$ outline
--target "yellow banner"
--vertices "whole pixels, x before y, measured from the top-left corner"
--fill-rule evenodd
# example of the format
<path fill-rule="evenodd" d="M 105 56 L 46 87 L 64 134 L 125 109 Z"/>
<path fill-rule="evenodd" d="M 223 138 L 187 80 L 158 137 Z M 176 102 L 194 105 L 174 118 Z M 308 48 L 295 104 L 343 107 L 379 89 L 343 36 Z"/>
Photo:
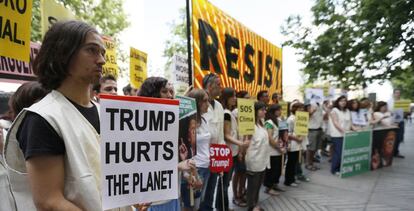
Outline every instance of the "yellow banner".
<path fill-rule="evenodd" d="M 44 36 L 48 29 L 55 23 L 59 21 L 69 20 L 76 19 L 74 14 L 68 9 L 64 7 L 64 5 L 54 0 L 41 0 L 41 24 L 42 36 Z"/>
<path fill-rule="evenodd" d="M 238 116 L 238 122 L 239 134 L 242 135 L 253 135 L 255 131 L 255 125 L 254 104 L 254 100 L 238 98 L 237 100 Z"/>
<path fill-rule="evenodd" d="M 114 76 L 117 80 L 118 76 L 118 69 L 116 53 L 116 45 L 114 41 L 109 37 L 104 36 L 102 37 L 105 45 L 106 51 L 105 58 L 106 62 L 104 66 L 103 67 L 103 76 L 110 75 Z"/>
<path fill-rule="evenodd" d="M 305 112 L 297 111 L 295 114 L 296 118 L 295 127 L 295 134 L 301 136 L 307 136 L 308 134 L 309 112 Z"/>
<path fill-rule="evenodd" d="M 288 103 L 284 101 L 279 101 L 279 105 L 281 106 L 282 115 L 281 113 L 282 117 L 287 118 L 288 116 Z"/>
<path fill-rule="evenodd" d="M 142 84 L 147 77 L 147 54 L 143 52 L 131 47 L 130 50 L 130 82 L 132 87 L 139 89 Z"/>
<path fill-rule="evenodd" d="M 26 62 L 29 62 L 30 54 L 30 40 L 32 8 L 32 0 L 18 1 L 12 0 L 6 1 L 0 1 L 0 55 L 6 57 Z"/>
<path fill-rule="evenodd" d="M 394 104 L 394 109 L 403 109 L 404 112 L 410 112 L 410 107 L 411 101 L 409 100 L 398 100 L 400 101 L 395 101 Z"/>
<path fill-rule="evenodd" d="M 192 0 L 192 26 L 193 46 L 194 68 L 194 85 L 199 88 L 202 87 L 202 78 L 207 74 L 212 72 L 219 75 L 223 87 L 233 87 L 238 91 L 243 90 L 248 91 L 251 96 L 256 96 L 257 92 L 264 90 L 268 90 L 271 94 L 276 92 L 281 94 L 282 88 L 282 49 L 276 46 L 253 32 L 233 18 L 227 15 L 221 10 L 205 0 Z"/>

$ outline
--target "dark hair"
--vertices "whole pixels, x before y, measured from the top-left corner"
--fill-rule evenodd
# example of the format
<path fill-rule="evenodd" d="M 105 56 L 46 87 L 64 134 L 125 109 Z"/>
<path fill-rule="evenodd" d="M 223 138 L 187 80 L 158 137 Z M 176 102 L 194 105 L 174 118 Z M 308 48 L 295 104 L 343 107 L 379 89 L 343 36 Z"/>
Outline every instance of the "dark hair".
<path fill-rule="evenodd" d="M 98 34 L 97 30 L 93 27 L 84 22 L 72 20 L 73 21 L 64 21 L 55 23 L 47 32 L 44 37 L 40 50 L 33 63 L 33 69 L 38 78 L 38 80 L 44 88 L 50 90 L 58 88 L 68 75 L 68 67 L 73 57 L 84 42 L 87 35 L 90 32 Z"/>
<path fill-rule="evenodd" d="M 101 84 L 105 83 L 107 80 L 111 80 L 116 81 L 116 78 L 112 75 L 108 75 L 104 76 L 100 79 L 98 83 L 94 84 L 92 89 L 94 89 L 92 90 L 98 93 L 100 93 Z"/>
<path fill-rule="evenodd" d="M 168 82 L 168 80 L 162 77 L 148 77 L 143 83 L 137 95 L 139 96 L 148 97 L 160 98 L 161 97 L 160 92 L 162 88 L 165 88 Z"/>
<path fill-rule="evenodd" d="M 228 104 L 228 99 L 234 97 L 235 95 L 235 90 L 233 88 L 229 87 L 222 89 L 222 93 L 219 100 L 221 103 L 223 107 L 223 108 L 231 110 L 235 109 L 233 108 L 231 108 Z"/>
<path fill-rule="evenodd" d="M 347 106 L 345 105 L 344 109 L 341 109 L 339 106 L 339 101 L 342 101 L 340 100 L 345 99 L 346 101 L 347 97 L 343 95 L 339 97 L 334 101 L 333 107 L 338 109 L 339 110 L 343 111 L 347 109 Z"/>
<path fill-rule="evenodd" d="M 272 98 L 272 100 L 276 98 L 277 100 L 279 95 L 277 94 L 279 93 L 273 93 L 272 96 L 271 100 Z"/>
<path fill-rule="evenodd" d="M 347 106 L 348 110 L 353 111 L 358 111 L 360 107 L 360 102 L 358 100 L 354 99 L 352 99 L 351 101 L 350 99 L 347 103 Z M 353 109 L 352 104 L 355 104 L 353 103 L 357 103 L 357 108 L 355 109 Z"/>
<path fill-rule="evenodd" d="M 202 81 L 203 88 L 206 89 L 207 89 L 208 85 L 209 85 L 213 82 L 218 78 L 218 75 L 217 75 L 213 73 L 208 73 L 210 74 L 205 75 Z"/>
<path fill-rule="evenodd" d="M 271 104 L 273 105 L 269 106 L 267 111 L 265 119 L 267 120 L 271 119 L 278 127 L 278 119 L 276 115 L 275 114 L 276 111 L 281 110 L 281 106 L 277 104 Z"/>
<path fill-rule="evenodd" d="M 242 90 L 236 93 L 236 95 L 237 98 L 243 98 L 250 93 L 246 92 L 248 91 Z"/>
<path fill-rule="evenodd" d="M 263 126 L 263 123 L 257 118 L 258 112 L 258 110 L 265 108 L 266 108 L 266 104 L 264 102 L 258 101 L 259 102 L 255 102 L 254 107 L 255 111 L 255 115 L 256 125 L 258 122 L 260 126 Z"/>
<path fill-rule="evenodd" d="M 380 112 L 381 107 L 387 106 L 387 103 L 383 101 L 379 101 L 376 105 L 376 108 L 375 106 L 374 112 Z"/>
<path fill-rule="evenodd" d="M 300 102 L 294 102 L 292 106 L 291 104 L 291 107 L 290 112 L 294 115 L 295 115 L 297 110 L 301 108 L 304 108 L 304 104 Z"/>
<path fill-rule="evenodd" d="M 197 114 L 197 123 L 200 124 L 201 122 L 202 115 L 201 112 L 200 103 L 205 99 L 203 99 L 205 95 L 209 96 L 208 95 L 206 91 L 202 89 L 193 89 L 189 92 L 188 92 L 186 96 L 193 98 L 196 100 Z"/>
<path fill-rule="evenodd" d="M 257 95 L 257 100 L 260 100 L 261 96 L 262 98 L 264 94 L 269 92 L 266 90 L 261 90 L 263 91 L 259 91 Z"/>
<path fill-rule="evenodd" d="M 130 84 L 126 85 L 125 88 L 124 86 L 122 90 L 123 90 L 124 95 L 130 95 L 130 93 L 132 89 L 131 85 Z"/>
<path fill-rule="evenodd" d="M 40 100 L 48 94 L 49 92 L 48 90 L 44 89 L 40 83 L 36 81 L 31 81 L 33 82 L 27 82 L 20 86 L 16 91 L 11 97 L 9 101 L 11 112 L 12 119 L 14 119 L 17 115 L 19 113 L 25 108 L 29 107 L 36 102 Z"/>

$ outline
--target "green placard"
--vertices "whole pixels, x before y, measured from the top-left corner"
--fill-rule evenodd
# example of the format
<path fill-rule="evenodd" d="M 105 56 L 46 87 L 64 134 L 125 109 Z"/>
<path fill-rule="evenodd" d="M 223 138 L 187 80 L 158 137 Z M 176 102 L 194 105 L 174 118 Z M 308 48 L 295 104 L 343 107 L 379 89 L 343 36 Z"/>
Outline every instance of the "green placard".
<path fill-rule="evenodd" d="M 349 177 L 360 174 L 366 172 L 370 170 L 371 157 L 372 145 L 372 131 L 371 130 L 367 131 L 363 131 L 346 133 L 344 138 L 342 151 L 341 166 L 341 178 Z"/>
<path fill-rule="evenodd" d="M 196 103 L 195 99 L 183 96 L 176 96 L 177 100 L 178 98 L 180 102 L 179 109 L 179 118 L 180 120 L 184 118 L 192 115 L 196 113 L 197 111 Z"/>

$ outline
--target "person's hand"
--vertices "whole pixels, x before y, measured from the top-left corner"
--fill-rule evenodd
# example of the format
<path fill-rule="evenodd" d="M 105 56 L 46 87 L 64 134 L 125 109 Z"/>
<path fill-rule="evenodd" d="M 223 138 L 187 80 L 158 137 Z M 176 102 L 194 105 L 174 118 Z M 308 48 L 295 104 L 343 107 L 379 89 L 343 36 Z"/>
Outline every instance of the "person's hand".
<path fill-rule="evenodd" d="M 180 160 L 186 160 L 188 155 L 188 150 L 183 141 L 181 141 L 181 143 L 179 147 L 179 152 Z"/>
<path fill-rule="evenodd" d="M 148 210 L 148 209 L 151 205 L 151 203 L 142 203 L 138 204 L 132 206 L 137 209 L 139 211 L 144 211 Z"/>
<path fill-rule="evenodd" d="M 189 171 L 196 170 L 196 164 L 194 160 L 190 159 L 188 159 L 181 161 L 178 165 L 178 169 L 182 171 Z"/>

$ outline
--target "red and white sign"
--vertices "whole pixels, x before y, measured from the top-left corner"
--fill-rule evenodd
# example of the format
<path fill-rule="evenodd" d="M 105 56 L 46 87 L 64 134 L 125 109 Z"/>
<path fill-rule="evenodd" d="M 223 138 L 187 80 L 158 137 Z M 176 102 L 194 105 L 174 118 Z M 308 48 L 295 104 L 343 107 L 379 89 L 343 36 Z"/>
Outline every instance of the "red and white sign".
<path fill-rule="evenodd" d="M 233 161 L 231 149 L 226 145 L 218 144 L 211 144 L 210 149 L 210 171 L 214 173 L 224 172 L 228 172 L 230 171 L 233 164 Z"/>

